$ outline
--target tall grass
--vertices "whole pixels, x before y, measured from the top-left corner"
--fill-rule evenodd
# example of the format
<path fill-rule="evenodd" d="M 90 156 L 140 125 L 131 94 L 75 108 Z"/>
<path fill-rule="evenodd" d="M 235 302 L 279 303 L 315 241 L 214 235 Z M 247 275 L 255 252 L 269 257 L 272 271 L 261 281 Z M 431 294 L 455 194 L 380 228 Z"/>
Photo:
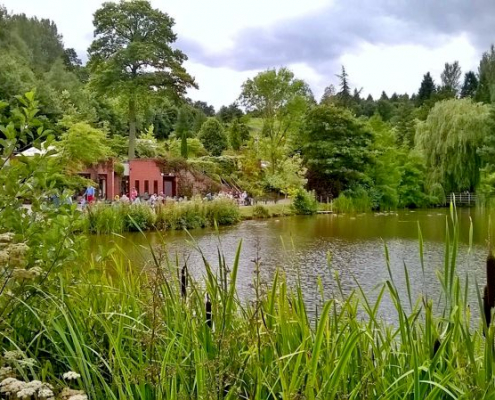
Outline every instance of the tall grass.
<path fill-rule="evenodd" d="M 2 333 L 4 348 L 19 347 L 39 362 L 29 374 L 48 380 L 57 381 L 63 371 L 74 370 L 81 374 L 79 385 L 94 399 L 436 399 L 489 399 L 495 396 L 494 326 L 486 327 L 483 319 L 473 321 L 468 304 L 467 283 L 463 286 L 456 273 L 456 258 L 459 233 L 455 213 L 447 227 L 444 270 L 437 273 L 442 286 L 441 303 L 425 297 L 412 298 L 406 266 L 407 293 L 399 293 L 392 276 L 387 247 L 385 253 L 390 277 L 381 287 L 376 301 L 372 303 L 356 281 L 356 291 L 330 299 L 321 297 L 322 306 L 314 322 L 310 319 L 301 286 L 289 287 L 283 272 L 279 270 L 268 287 L 262 286 L 256 272 L 254 276 L 255 297 L 244 305 L 236 294 L 236 281 L 239 264 L 241 243 L 233 265 L 228 266 L 220 254 L 218 265 L 212 266 L 204 259 L 204 281 L 197 283 L 186 273 L 188 267 L 153 253 L 153 263 L 143 266 L 127 265 L 117 253 L 111 253 L 105 264 L 91 263 L 87 269 L 81 269 L 75 283 L 71 271 L 60 277 L 62 287 L 55 293 L 42 292 L 37 303 L 20 304 L 5 323 L 10 327 Z M 397 324 L 387 324 L 380 316 L 380 304 L 385 297 L 390 297 L 395 308 Z M 424 264 L 422 239 L 420 234 L 419 249 L 422 268 L 428 268 Z"/>
<path fill-rule="evenodd" d="M 103 205 L 90 206 L 81 225 L 89 232 L 102 234 L 109 233 L 120 233 L 128 231 L 164 230 L 192 229 L 216 225 L 231 225 L 237 223 L 240 219 L 239 207 L 232 201 L 227 199 L 217 199 L 209 202 L 198 200 L 160 205 L 154 208 L 145 204 L 131 205 L 127 204 Z"/>

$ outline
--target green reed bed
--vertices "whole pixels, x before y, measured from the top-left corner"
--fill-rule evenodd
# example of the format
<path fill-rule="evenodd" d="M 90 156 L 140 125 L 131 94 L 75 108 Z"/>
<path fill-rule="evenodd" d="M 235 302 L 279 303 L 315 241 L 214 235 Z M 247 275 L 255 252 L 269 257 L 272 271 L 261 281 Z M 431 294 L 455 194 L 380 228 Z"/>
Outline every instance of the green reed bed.
<path fill-rule="evenodd" d="M 438 275 L 443 291 L 435 298 L 412 298 L 406 266 L 407 293 L 399 293 L 391 273 L 388 281 L 381 286 L 377 300 L 371 303 L 356 281 L 356 290 L 349 295 L 340 294 L 330 299 L 321 297 L 322 305 L 314 322 L 310 320 L 300 284 L 290 288 L 282 271 L 277 272 L 268 287 L 258 281 L 260 265 L 254 264 L 254 297 L 250 303 L 241 303 L 235 291 L 241 244 L 233 265 L 227 266 L 221 254 L 217 265 L 212 266 L 204 259 L 204 281 L 196 282 L 188 275 L 187 267 L 154 252 L 153 262 L 145 266 L 128 265 L 117 251 L 77 272 L 67 270 L 60 277 L 60 288 L 53 292 L 38 290 L 38 296 L 27 303 L 19 302 L 3 324 L 2 343 L 5 349 L 18 348 L 37 363 L 30 367 L 15 366 L 17 375 L 57 383 L 62 373 L 69 370 L 81 375 L 75 384 L 93 399 L 422 399 L 487 399 L 495 397 L 494 325 L 487 329 L 484 318 L 473 320 L 468 305 L 468 282 L 462 285 L 456 273 L 458 226 L 453 212 L 445 244 L 445 263 Z M 385 324 L 379 313 L 380 303 L 388 296 L 395 305 L 397 324 Z M 423 263 L 423 244 L 420 234 L 419 251 L 422 268 L 431 268 Z M 391 271 L 385 246 L 385 268 Z M 478 299 L 481 310 L 483 301 L 480 293 Z M 439 310 L 434 304 L 445 304 Z"/>
<path fill-rule="evenodd" d="M 83 217 L 81 224 L 83 230 L 98 234 L 119 233 L 130 231 L 193 229 L 216 225 L 231 225 L 240 221 L 240 213 L 239 208 L 233 201 L 226 199 L 217 199 L 212 201 L 196 200 L 184 202 L 171 202 L 153 207 L 146 204 L 121 204 L 117 203 L 113 205 L 101 204 L 88 207 Z"/>

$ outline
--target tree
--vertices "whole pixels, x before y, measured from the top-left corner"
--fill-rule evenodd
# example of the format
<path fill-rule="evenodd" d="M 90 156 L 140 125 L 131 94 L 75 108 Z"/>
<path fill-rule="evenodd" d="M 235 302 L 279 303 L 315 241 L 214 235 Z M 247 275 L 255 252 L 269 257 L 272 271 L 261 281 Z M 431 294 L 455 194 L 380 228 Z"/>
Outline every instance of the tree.
<path fill-rule="evenodd" d="M 181 140 L 181 156 L 187 159 L 188 155 L 187 140 L 191 127 L 191 114 L 187 106 L 182 106 L 179 110 L 177 120 L 175 127 L 175 137 Z"/>
<path fill-rule="evenodd" d="M 463 98 L 469 97 L 471 98 L 475 98 L 476 92 L 479 84 L 478 79 L 476 75 L 473 71 L 470 71 L 465 74 L 464 78 L 464 82 L 461 89 L 460 97 Z"/>
<path fill-rule="evenodd" d="M 397 144 L 400 146 L 404 146 L 408 148 L 414 147 L 414 141 L 416 124 L 413 112 L 414 108 L 410 101 L 402 101 L 399 105 L 395 118 L 394 118 L 397 135 Z"/>
<path fill-rule="evenodd" d="M 336 95 L 340 105 L 344 107 L 350 107 L 352 102 L 352 98 L 350 86 L 348 80 L 348 75 L 346 71 L 344 66 L 342 66 L 342 71 L 340 75 L 337 75 L 340 81 L 340 91 Z"/>
<path fill-rule="evenodd" d="M 230 128 L 229 135 L 229 139 L 232 149 L 238 151 L 240 148 L 242 144 L 241 132 L 241 128 L 238 120 L 236 118 L 232 124 Z"/>
<path fill-rule="evenodd" d="M 312 98 L 312 94 L 307 84 L 303 81 L 295 78 L 294 74 L 288 68 L 281 68 L 277 70 L 268 70 L 260 73 L 252 79 L 248 79 L 243 85 L 240 99 L 248 111 L 256 111 L 263 119 L 262 139 L 266 142 L 266 151 L 272 174 L 278 169 L 280 162 L 286 154 L 289 138 L 294 136 L 298 130 L 305 112 Z"/>
<path fill-rule="evenodd" d="M 215 116 L 215 109 L 212 105 L 208 105 L 206 102 L 200 101 L 195 101 L 192 105 L 194 108 L 199 110 L 203 112 L 207 117 L 211 117 Z"/>
<path fill-rule="evenodd" d="M 419 106 L 423 105 L 426 101 L 430 100 L 435 93 L 436 93 L 436 89 L 434 81 L 429 72 L 427 72 L 424 76 L 416 99 Z"/>
<path fill-rule="evenodd" d="M 331 84 L 325 88 L 322 97 L 320 101 L 320 104 L 324 103 L 326 104 L 330 104 L 334 102 L 335 102 L 336 90 L 334 85 L 332 84 Z"/>
<path fill-rule="evenodd" d="M 218 117 L 222 123 L 231 123 L 233 120 L 241 118 L 244 114 L 236 102 L 235 102 L 227 106 L 222 106 L 219 111 L 218 113 Z"/>
<path fill-rule="evenodd" d="M 478 72 L 479 80 L 479 84 L 478 88 L 476 92 L 475 100 L 481 102 L 485 103 L 490 104 L 495 97 L 495 48 L 493 44 L 489 51 L 485 52 L 482 57 L 479 68 Z"/>
<path fill-rule="evenodd" d="M 129 136 L 129 160 L 135 157 L 136 119 L 138 99 L 152 94 L 169 96 L 175 99 L 181 98 L 188 88 L 198 86 L 181 64 L 188 59 L 184 53 L 170 46 L 176 41 L 176 35 L 173 31 L 174 20 L 165 13 L 151 7 L 150 3 L 145 0 L 122 1 L 118 3 L 106 2 L 94 15 L 95 39 L 89 49 L 90 67 L 93 74 L 92 83 L 99 93 L 105 94 L 111 91 L 128 99 Z"/>
<path fill-rule="evenodd" d="M 458 100 L 454 99 L 439 102 L 432 108 L 425 122 L 420 122 L 417 127 L 416 140 L 418 147 L 424 154 L 428 173 L 428 186 L 430 190 L 434 185 L 441 186 L 446 194 L 466 190 L 473 191 L 479 182 L 481 161 L 478 151 L 487 132 L 487 121 L 489 113 L 489 107 L 475 102 L 468 98 Z"/>
<path fill-rule="evenodd" d="M 319 195 L 332 195 L 336 197 L 340 192 L 353 184 L 361 182 L 364 178 L 364 173 L 372 159 L 370 148 L 372 143 L 373 135 L 369 127 L 358 120 L 347 110 L 333 106 L 320 105 L 310 110 L 306 118 L 303 131 L 304 137 L 303 155 L 308 171 L 308 183 L 311 188 L 316 190 Z"/>
<path fill-rule="evenodd" d="M 217 119 L 213 117 L 209 117 L 203 125 L 199 133 L 198 137 L 203 144 L 206 150 L 210 152 L 214 156 L 220 156 L 223 151 L 227 149 L 228 145 L 227 135 L 225 133 L 221 124 Z"/>
<path fill-rule="evenodd" d="M 457 97 L 460 88 L 461 68 L 458 61 L 456 61 L 451 64 L 449 63 L 445 63 L 444 70 L 441 75 L 442 86 L 442 90 L 449 94 L 450 97 Z"/>

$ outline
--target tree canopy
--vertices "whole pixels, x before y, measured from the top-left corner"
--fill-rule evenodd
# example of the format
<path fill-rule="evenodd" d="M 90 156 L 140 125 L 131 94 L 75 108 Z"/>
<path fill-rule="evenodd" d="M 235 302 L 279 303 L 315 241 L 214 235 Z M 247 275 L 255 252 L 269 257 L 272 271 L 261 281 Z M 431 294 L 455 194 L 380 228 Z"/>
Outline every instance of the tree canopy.
<path fill-rule="evenodd" d="M 90 58 L 89 65 L 93 74 L 91 80 L 93 87 L 102 94 L 112 91 L 128 99 L 129 139 L 129 159 L 135 158 L 136 118 L 138 102 L 143 96 L 164 95 L 179 100 L 189 87 L 197 87 L 195 82 L 182 65 L 188 58 L 183 52 L 170 46 L 176 41 L 176 35 L 173 31 L 174 20 L 167 14 L 153 8 L 147 0 L 138 0 L 126 1 L 122 0 L 118 3 L 107 2 L 94 14 L 95 38 L 88 51 Z"/>

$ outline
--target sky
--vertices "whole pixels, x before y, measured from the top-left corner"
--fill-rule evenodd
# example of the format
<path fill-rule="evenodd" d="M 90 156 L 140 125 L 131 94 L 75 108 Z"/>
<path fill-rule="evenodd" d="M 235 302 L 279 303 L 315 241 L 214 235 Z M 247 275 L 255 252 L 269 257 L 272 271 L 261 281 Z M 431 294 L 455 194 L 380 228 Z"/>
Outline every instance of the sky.
<path fill-rule="evenodd" d="M 362 89 L 362 95 L 379 97 L 382 91 L 412 94 L 417 91 L 424 74 L 430 71 L 438 84 L 445 63 L 458 60 L 464 72 L 477 69 L 481 55 L 495 40 L 495 0 L 193 0 L 151 0 L 152 5 L 173 16 L 178 39 L 175 45 L 189 57 L 185 67 L 199 85 L 199 90 L 191 89 L 188 94 L 192 99 L 205 101 L 217 108 L 232 103 L 239 97 L 243 81 L 268 68 L 289 67 L 297 77 L 306 81 L 318 100 L 328 84 L 337 85 L 341 66 L 345 66 L 352 88 Z M 81 59 L 86 60 L 86 51 L 93 38 L 92 14 L 104 2 L 97 0 L 0 0 L 9 11 L 51 19 L 56 23 L 66 46 L 76 49 Z"/>

